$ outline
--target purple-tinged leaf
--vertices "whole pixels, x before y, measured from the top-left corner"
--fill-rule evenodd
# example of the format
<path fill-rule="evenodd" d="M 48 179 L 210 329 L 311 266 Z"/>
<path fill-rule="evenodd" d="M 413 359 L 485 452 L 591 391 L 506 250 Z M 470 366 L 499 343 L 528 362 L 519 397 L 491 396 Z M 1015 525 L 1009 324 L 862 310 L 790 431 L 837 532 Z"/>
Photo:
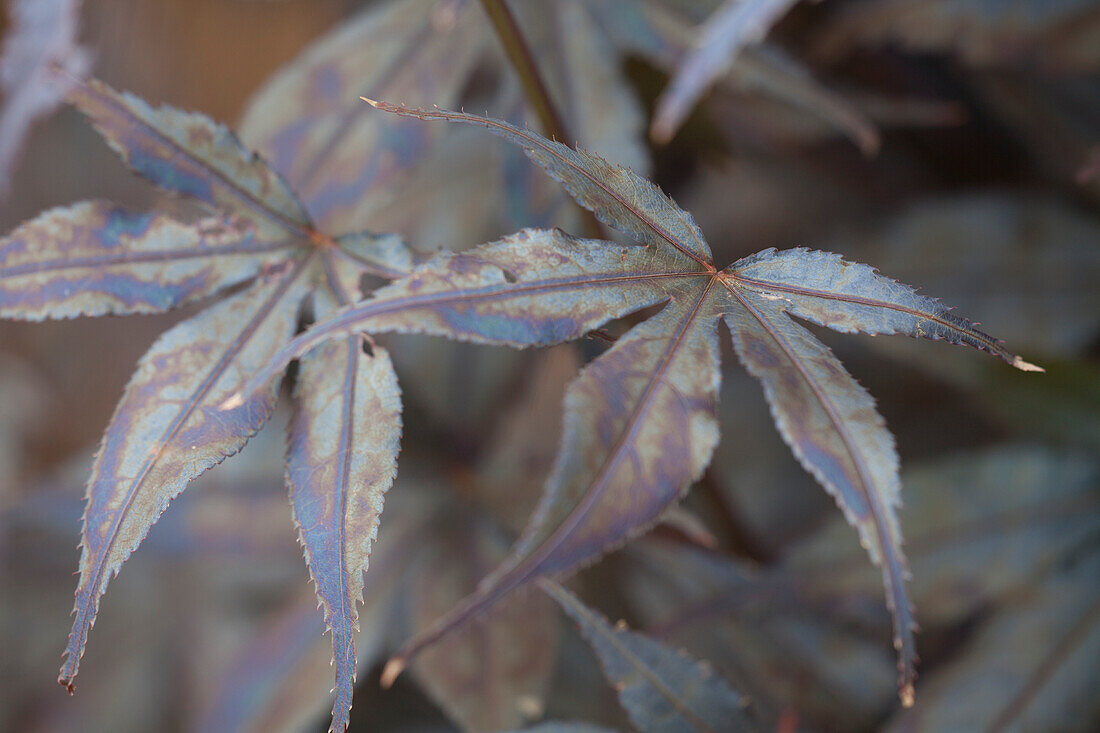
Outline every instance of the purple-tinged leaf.
<path fill-rule="evenodd" d="M 329 697 L 328 686 L 323 680 L 329 675 L 331 656 L 323 637 L 324 626 L 317 616 L 314 598 L 303 593 L 302 602 L 292 604 L 265 623 L 233 653 L 223 669 L 214 668 L 212 675 L 219 683 L 209 700 L 200 695 L 201 704 L 193 730 L 205 733 L 237 733 L 248 731 L 253 733 L 300 730 L 314 722 Z"/>
<path fill-rule="evenodd" d="M 336 671 L 335 698 L 330 730 L 338 732 L 347 729 L 356 675 L 355 633 L 359 631 L 358 605 L 363 601 L 363 581 L 380 520 L 384 498 L 396 475 L 401 429 L 400 391 L 389 354 L 377 345 L 368 351 L 361 336 L 355 334 L 321 345 L 303 357 L 297 383 L 295 411 L 289 426 L 286 476 L 294 517 L 328 631 L 332 634 L 332 663 Z M 314 269 L 313 311 L 320 317 L 329 316 L 340 304 L 355 302 L 361 295 L 360 280 L 365 271 L 399 273 L 409 270 L 413 256 L 397 236 L 360 233 L 337 238 L 336 245 L 321 252 L 321 267 Z"/>
<path fill-rule="evenodd" d="M 963 454 L 925 464 L 905 472 L 906 501 L 902 521 L 913 579 L 910 590 L 922 609 L 922 626 L 948 628 L 962 624 L 1009 598 L 1033 587 L 1038 578 L 1070 557 L 1100 529 L 1100 459 L 1093 456 L 1056 451 L 1028 444 L 1010 444 L 983 451 Z M 841 523 L 832 523 L 788 553 L 785 571 L 798 578 L 808 599 L 829 595 L 851 598 L 876 594 L 879 582 L 861 560 L 847 528 Z"/>
<path fill-rule="evenodd" d="M 367 99 L 372 106 L 391 113 L 428 120 L 443 120 L 483 126 L 491 132 L 518 145 L 553 178 L 559 181 L 582 206 L 592 211 L 604 223 L 630 236 L 644 245 L 665 248 L 670 246 L 701 266 L 713 268 L 709 246 L 691 215 L 681 209 L 655 185 L 628 169 L 610 164 L 598 156 L 571 148 L 500 120 L 445 110 L 412 109 Z"/>
<path fill-rule="evenodd" d="M 551 97 L 557 101 L 567 129 L 576 139 L 559 141 L 600 151 L 600 157 L 642 173 L 649 168 L 648 154 L 644 142 L 645 115 L 635 94 L 621 68 L 620 55 L 596 17 L 601 0 L 566 0 L 558 3 L 518 3 L 510 6 L 532 51 L 538 68 L 544 76 Z"/>
<path fill-rule="evenodd" d="M 417 257 L 401 238 L 392 234 L 374 234 L 366 231 L 338 236 L 332 251 L 334 257 L 342 261 L 340 267 L 331 267 L 332 275 L 329 282 L 333 291 L 339 289 L 341 297 L 346 297 L 350 303 L 361 299 L 363 295 L 359 280 L 362 275 L 367 273 L 390 278 L 396 278 L 409 274 L 416 264 Z"/>
<path fill-rule="evenodd" d="M 1023 371 L 1044 371 L 1005 350 L 998 340 L 976 329 L 970 321 L 956 314 L 936 299 L 919 295 L 914 288 L 883 276 L 870 266 L 846 261 L 838 254 L 797 248 L 783 251 L 769 249 L 738 261 L 728 271 L 740 290 L 753 292 L 765 299 L 782 304 L 782 309 L 802 318 L 844 333 L 898 334 L 968 345 L 998 356 L 1011 365 Z"/>
<path fill-rule="evenodd" d="M 870 156 L 878 152 L 881 142 L 877 126 L 844 96 L 822 85 L 804 68 L 777 47 L 764 45 L 745 49 L 741 54 L 736 65 L 737 74 L 731 78 L 729 86 L 735 91 L 742 89 L 763 90 L 772 98 L 785 104 L 799 121 L 806 123 L 805 113 L 810 113 L 827 126 L 844 134 L 858 146 L 863 154 Z M 772 124 L 781 123 L 778 115 L 770 115 L 768 121 Z M 734 107 L 741 107 L 742 99 L 732 99 Z"/>
<path fill-rule="evenodd" d="M 875 152 L 880 144 L 876 127 L 839 94 L 817 82 L 806 68 L 774 46 L 762 43 L 757 45 L 742 46 L 739 54 L 727 67 L 725 75 L 717 80 L 723 91 L 758 93 L 758 98 L 749 102 L 774 100 L 783 104 L 790 114 L 796 114 L 805 123 L 804 111 L 846 134 L 867 154 Z M 646 57 L 672 74 L 676 74 L 684 59 L 695 47 L 694 19 L 659 2 L 638 2 L 634 0 L 598 0 L 589 4 L 609 38 L 622 52 Z"/>
<path fill-rule="evenodd" d="M 547 689 L 559 650 L 559 628 L 553 603 L 541 593 L 511 595 L 480 623 L 472 623 L 423 653 L 412 666 L 412 673 L 426 691 L 464 731 L 497 731 L 516 726 L 536 716 L 531 713 L 544 708 Z M 405 560 L 407 567 L 405 585 L 407 620 L 403 632 L 424 628 L 459 601 L 479 581 L 486 569 L 502 561 L 508 549 L 508 534 L 486 518 L 452 505 L 437 508 L 432 522 L 417 535 L 418 554 Z"/>
<path fill-rule="evenodd" d="M 420 0 L 398 0 L 374 5 L 312 44 L 296 61 L 271 78 L 250 103 L 240 127 L 242 137 L 269 156 L 273 166 L 292 183 L 313 216 L 329 230 L 361 229 L 383 212 L 389 196 L 411 169 L 422 163 L 437 136 L 409 125 L 364 117 L 358 95 L 398 96 L 413 103 L 458 104 L 463 86 L 492 40 L 482 13 L 473 3 L 445 0 L 428 4 Z"/>
<path fill-rule="evenodd" d="M 0 89 L 4 102 L 0 110 L 0 198 L 10 190 L 11 176 L 30 128 L 35 121 L 49 114 L 61 104 L 73 78 L 82 78 L 90 71 L 92 56 L 88 49 L 77 44 L 81 0 L 14 0 L 7 4 L 9 24 L 0 59 Z M 62 69 L 67 76 L 57 73 L 56 69 Z"/>
<path fill-rule="evenodd" d="M 230 412 L 217 407 L 271 357 L 296 328 L 299 306 L 309 284 L 303 276 L 311 259 L 307 258 L 288 265 L 282 272 L 174 327 L 161 337 L 142 359 L 109 425 L 89 479 L 74 622 L 58 681 L 71 689 L 101 597 L 110 581 L 170 502 L 193 478 L 238 451 L 266 420 L 275 405 L 277 374 L 251 395 L 248 401 Z"/>
<path fill-rule="evenodd" d="M 516 536 L 521 532 L 537 502 L 546 478 L 550 474 L 558 445 L 547 437 L 560 435 L 562 426 L 561 403 L 568 383 L 576 376 L 582 365 L 579 349 L 570 343 L 540 352 L 528 373 L 521 398 L 513 402 L 497 419 L 494 432 L 478 462 L 478 479 L 473 490 L 475 499 L 486 506 L 490 513 Z"/>
<path fill-rule="evenodd" d="M 715 412 L 719 382 L 716 313 L 709 286 L 670 305 L 619 340 L 613 348 L 587 367 L 568 389 L 565 401 L 565 424 L 562 445 L 540 506 L 507 560 L 484 580 L 478 589 L 432 627 L 412 640 L 390 661 L 383 682 L 393 679 L 413 655 L 494 603 L 510 591 L 538 577 L 566 572 L 588 563 L 652 526 L 702 473 L 719 438 Z"/>
<path fill-rule="evenodd" d="M 84 316 L 159 312 L 208 296 L 256 275 L 266 265 L 275 263 L 293 243 L 289 241 L 255 242 L 248 224 L 231 219 L 211 218 L 188 224 L 157 213 L 135 213 L 101 200 L 52 209 L 21 225 L 0 242 L 0 317 L 27 320 Z"/>
<path fill-rule="evenodd" d="M 696 48 L 685 58 L 673 79 L 658 99 L 656 112 L 650 129 L 651 137 L 658 142 L 668 142 L 679 128 L 693 106 L 715 80 L 727 71 L 742 48 L 749 44 L 762 41 L 770 29 L 798 0 L 727 0 L 712 15 L 704 26 Z"/>
<path fill-rule="evenodd" d="M 1100 246 L 1100 218 L 1057 199 L 1044 196 L 976 192 L 922 200 L 889 216 L 879 225 L 830 237 L 828 242 L 854 260 L 874 261 L 878 268 L 906 282 L 918 284 L 968 313 L 982 314 L 983 322 L 1014 343 L 1050 356 L 1073 356 L 1087 349 L 1100 332 Z M 939 358 L 939 351 L 906 349 L 917 358 L 930 355 L 929 364 Z"/>
<path fill-rule="evenodd" d="M 621 703 L 635 726 L 643 733 L 678 733 L 685 731 L 716 733 L 751 730 L 755 727 L 748 713 L 749 701 L 737 692 L 707 665 L 641 634 L 627 630 L 624 625 L 614 626 L 571 593 L 552 581 L 544 579 L 539 584 L 576 623 L 598 657 L 608 680 L 616 689 Z"/>
<path fill-rule="evenodd" d="M 202 114 L 185 112 L 168 106 L 154 108 L 140 98 L 127 92 L 118 92 L 94 78 L 70 91 L 69 100 L 87 117 L 120 157 L 138 174 L 170 192 L 195 198 L 217 209 L 252 219 L 262 232 L 274 229 L 273 236 L 298 235 L 308 239 L 312 232 L 308 215 L 286 183 L 258 156 L 244 147 L 232 131 Z"/>
<path fill-rule="evenodd" d="M 752 701 L 754 717 L 768 730 L 780 729 L 785 710 L 798 709 L 801 730 L 870 730 L 897 694 L 893 679 L 894 655 L 879 642 L 878 623 L 882 615 L 873 596 L 858 609 L 872 612 L 869 625 L 864 613 L 848 623 L 836 619 L 836 610 L 843 602 L 829 604 L 808 602 L 799 584 L 780 572 L 773 573 L 724 554 L 707 552 L 652 535 L 630 545 L 618 559 L 616 570 L 630 598 L 630 609 L 647 635 L 706 659 L 739 691 Z M 815 573 L 824 584 L 835 570 L 824 562 Z M 854 555 L 854 564 L 866 568 L 865 554 Z M 881 593 L 881 580 L 874 579 L 875 596 Z M 851 529 L 841 526 L 850 541 Z M 875 630 L 868 634 L 866 624 Z"/>
<path fill-rule="evenodd" d="M 894 616 L 894 643 L 899 653 L 899 687 L 903 704 L 913 705 L 916 654 L 913 637 L 915 624 L 905 586 L 906 572 L 896 511 L 901 502 L 898 463 L 893 438 L 875 409 L 873 399 L 851 378 L 828 349 L 783 312 L 784 301 L 779 296 L 731 288 L 738 305 L 725 315 L 739 357 L 750 373 L 762 382 L 778 430 L 801 463 L 835 498 L 850 524 L 856 527 L 873 562 L 882 567 L 888 605 Z"/>
<path fill-rule="evenodd" d="M 368 100 L 375 107 L 401 115 L 481 125 L 520 146 L 596 215 L 648 245 L 641 250 L 621 249 L 623 264 L 641 252 L 643 272 L 619 270 L 617 284 L 645 295 L 644 306 L 665 302 L 662 312 L 636 327 L 582 373 L 567 392 L 564 440 L 540 506 L 508 559 L 470 596 L 400 650 L 383 671 L 383 684 L 390 684 L 415 654 L 483 611 L 512 590 L 540 577 L 573 571 L 650 527 L 705 469 L 717 440 L 715 402 L 719 380 L 715 320 L 726 319 L 741 359 L 763 384 L 780 432 L 803 464 L 828 490 L 857 529 L 874 562 L 882 566 L 888 605 L 894 613 L 901 702 L 912 705 L 915 674 L 914 621 L 904 585 L 906 575 L 896 514 L 900 491 L 893 440 L 870 398 L 823 345 L 791 320 L 786 311 L 841 330 L 936 336 L 990 350 L 1021 370 L 1036 370 L 933 300 L 828 253 L 766 251 L 718 273 L 695 222 L 652 184 L 630 172 L 500 121 L 442 110 L 415 110 Z M 506 261 L 513 256 L 506 240 L 462 256 L 437 258 L 365 303 L 343 311 L 291 343 L 256 379 L 257 384 L 318 343 L 356 331 L 405 330 L 518 346 L 561 340 L 579 332 L 575 278 L 543 280 L 554 264 L 537 248 L 535 273 Z M 509 302 L 500 322 L 479 311 L 476 325 L 452 318 L 439 305 L 451 307 L 458 297 L 468 313 L 472 304 Z M 596 282 L 600 300 L 610 282 L 602 272 Z M 580 308 L 591 304 L 594 290 L 587 287 Z M 583 310 L 586 329 L 599 321 Z M 243 397 L 235 394 L 225 407 L 237 405 Z M 536 232 L 543 247 L 547 234 Z M 561 267 L 571 259 L 556 256 Z"/>
<path fill-rule="evenodd" d="M 309 597 L 282 610 L 235 650 L 224 667 L 213 670 L 209 693 L 203 695 L 196 721 L 192 730 L 203 733 L 293 733 L 313 724 L 324 711 L 331 697 L 330 685 L 324 681 L 331 675 L 332 645 L 323 638 L 324 625 L 318 617 L 313 592 Z M 363 608 L 364 632 L 357 643 L 357 655 L 362 663 L 370 663 L 382 649 L 386 627 L 382 617 L 390 611 L 386 604 L 374 599 Z"/>
<path fill-rule="evenodd" d="M 375 345 L 371 354 L 364 353 L 361 337 L 354 335 L 321 346 L 302 359 L 296 396 L 297 402 L 290 428 L 287 462 L 287 481 L 300 538 L 332 640 L 336 680 L 332 730 L 343 731 L 347 726 L 356 675 L 355 634 L 359 629 L 357 605 L 362 601 L 364 577 L 381 515 L 384 496 L 395 479 L 401 428 L 399 387 L 388 353 Z"/>
<path fill-rule="evenodd" d="M 404 278 L 376 291 L 373 298 L 339 310 L 292 341 L 225 406 L 232 407 L 289 363 L 325 341 L 361 332 L 376 333 L 390 332 L 440 335 L 463 341 L 519 347 L 553 344 L 575 339 L 610 320 L 668 299 L 668 294 L 709 277 L 692 262 L 665 252 L 595 240 L 577 239 L 558 230 L 524 230 L 501 240 L 459 253 L 441 252 Z"/>

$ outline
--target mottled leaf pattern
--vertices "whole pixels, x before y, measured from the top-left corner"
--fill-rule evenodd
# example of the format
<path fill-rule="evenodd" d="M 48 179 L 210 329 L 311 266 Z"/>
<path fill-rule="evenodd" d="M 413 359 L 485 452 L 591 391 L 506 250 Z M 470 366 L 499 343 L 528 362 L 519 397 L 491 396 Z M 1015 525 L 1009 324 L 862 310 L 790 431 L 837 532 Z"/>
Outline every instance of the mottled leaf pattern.
<path fill-rule="evenodd" d="M 75 84 L 69 96 L 134 171 L 170 192 L 194 198 L 214 215 L 187 223 L 159 213 L 133 213 L 104 202 L 84 202 L 46 212 L 0 241 L 0 316 L 33 320 L 87 315 L 157 312 L 254 280 L 248 287 L 169 330 L 142 359 L 108 428 L 89 480 L 74 622 L 59 680 L 71 689 L 105 587 L 171 501 L 195 477 L 240 450 L 272 413 L 280 374 L 272 372 L 230 411 L 220 408 L 274 356 L 297 329 L 307 299 L 318 317 L 361 298 L 363 275 L 392 278 L 408 273 L 414 256 L 397 237 L 358 232 L 332 237 L 313 228 L 306 211 L 280 177 L 224 127 L 199 114 L 153 106 L 95 80 Z M 399 392 L 391 363 L 383 348 L 369 348 L 358 333 L 303 358 L 297 393 L 298 407 L 290 428 L 286 475 L 305 553 L 333 640 L 337 682 L 333 729 L 345 729 L 355 675 L 354 636 L 366 567 L 386 491 L 394 479 L 401 423 Z"/>
<path fill-rule="evenodd" d="M 126 391 L 107 430 L 89 480 L 75 618 L 59 680 L 71 687 L 102 595 L 108 583 L 171 501 L 193 478 L 235 452 L 261 427 L 274 405 L 277 380 L 272 378 L 247 402 L 232 411 L 219 411 L 217 406 L 272 355 L 280 343 L 292 335 L 297 324 L 298 304 L 306 291 L 301 262 L 272 281 L 228 299 L 168 331 L 146 354 Z"/>
<path fill-rule="evenodd" d="M 165 106 L 155 108 L 128 92 L 116 92 L 97 80 L 92 80 L 70 92 L 70 99 L 86 115 L 111 146 L 135 172 L 171 192 L 195 198 L 215 208 L 229 210 L 255 220 L 258 226 L 277 226 L 294 234 L 309 236 L 309 218 L 301 204 L 278 175 L 253 153 L 243 146 L 232 131 L 201 114 L 184 112 Z"/>
<path fill-rule="evenodd" d="M 616 688 L 620 701 L 635 726 L 644 733 L 673 733 L 686 732 L 713 733 L 752 730 L 754 726 L 748 713 L 749 701 L 735 691 L 707 665 L 641 634 L 627 630 L 624 625 L 612 627 L 604 618 L 554 581 L 544 580 L 540 585 L 576 623 L 600 660 L 606 677 Z"/>
<path fill-rule="evenodd" d="M 540 506 L 508 559 L 469 597 L 402 649 L 390 662 L 382 682 L 389 684 L 412 656 L 517 587 L 539 577 L 572 571 L 648 528 L 702 474 L 718 441 L 715 405 L 719 384 L 716 320 L 726 321 L 741 359 L 764 385 L 778 428 L 804 466 L 834 495 L 849 521 L 857 527 L 873 561 L 883 567 L 889 608 L 894 612 L 901 700 L 911 705 L 916 658 L 911 607 L 905 592 L 906 571 L 896 513 L 900 495 L 894 443 L 872 401 L 824 346 L 787 316 L 794 314 L 841 331 L 899 333 L 969 345 L 995 353 L 1021 370 L 1037 370 L 934 300 L 830 253 L 768 250 L 717 272 L 695 221 L 654 186 L 631 172 L 497 120 L 441 110 L 428 111 L 372 102 L 378 108 L 408 116 L 479 124 L 519 145 L 597 216 L 647 245 L 642 250 L 589 240 L 573 241 L 603 264 L 617 251 L 624 267 L 613 277 L 626 300 L 644 294 L 634 309 L 664 302 L 661 312 L 633 329 L 584 371 L 567 392 L 563 444 Z M 632 309 L 625 303 L 607 300 L 608 274 L 577 291 L 582 281 L 546 278 L 555 253 L 565 275 L 575 276 L 575 260 L 562 257 L 563 234 L 525 231 L 518 239 L 533 242 L 530 252 L 519 253 L 514 238 L 461 255 L 441 255 L 364 303 L 342 311 L 295 340 L 227 406 L 235 404 L 288 361 L 326 341 L 360 331 L 405 330 L 518 346 L 564 341 Z M 455 302 L 462 302 L 461 314 L 477 312 L 477 318 L 461 318 L 450 312 Z M 653 271 L 631 274 L 636 258 Z M 507 318 L 497 309 L 507 300 Z"/>
<path fill-rule="evenodd" d="M 912 669 L 916 656 L 911 632 L 916 629 L 904 587 L 906 573 L 896 512 L 901 503 L 897 456 L 892 438 L 869 396 L 815 337 L 784 315 L 778 303 L 752 293 L 740 294 L 743 309 L 726 316 L 737 353 L 749 372 L 762 382 L 777 427 L 803 466 L 835 497 L 849 523 L 859 529 L 861 541 L 875 563 L 882 566 L 888 604 L 895 617 L 894 643 L 900 654 L 899 669 L 903 703 L 913 704 Z"/>
<path fill-rule="evenodd" d="M 247 225 L 228 219 L 206 219 L 188 224 L 157 213 L 136 213 L 106 202 L 93 201 L 46 211 L 0 240 L 0 317 L 26 320 L 159 312 L 212 294 L 256 275 L 264 265 L 277 261 L 280 252 L 291 247 L 290 241 L 255 242 Z"/>
<path fill-rule="evenodd" d="M 837 254 L 799 248 L 780 252 L 770 249 L 739 261 L 732 266 L 738 286 L 759 292 L 762 297 L 781 303 L 784 311 L 840 332 L 860 332 L 870 334 L 901 334 L 971 346 L 996 355 L 1022 371 L 1042 371 L 1006 351 L 997 340 L 977 330 L 970 321 L 954 313 L 938 300 L 917 294 L 915 289 L 882 276 L 869 266 L 845 261 Z"/>
<path fill-rule="evenodd" d="M 383 497 L 394 481 L 401 428 L 399 389 L 391 361 L 384 349 L 375 346 L 370 354 L 365 353 L 359 335 L 323 345 L 302 360 L 295 413 L 291 423 L 287 462 L 287 481 L 300 538 L 325 614 L 325 622 L 331 630 L 337 679 L 333 726 L 340 731 L 347 726 L 356 668 L 354 632 L 359 630 L 357 605 L 362 599 L 363 581 L 382 511 Z"/>
<path fill-rule="evenodd" d="M 367 99 L 369 103 L 379 109 L 429 120 L 445 120 L 485 126 L 489 131 L 522 147 L 529 157 L 546 170 L 549 175 L 560 182 L 581 205 L 593 211 L 601 221 L 629 235 L 642 244 L 663 247 L 671 245 L 704 267 L 709 260 L 710 250 L 692 216 L 681 209 L 653 184 L 628 169 L 610 164 L 599 156 L 575 149 L 502 121 L 443 110 L 409 110 L 402 107 Z"/>
<path fill-rule="evenodd" d="M 476 2 L 398 0 L 373 5 L 307 49 L 300 59 L 271 78 L 248 107 L 240 128 L 243 138 L 269 156 L 274 168 L 286 175 L 316 220 L 333 229 L 359 228 L 375 220 L 392 202 L 393 192 L 416 165 L 422 163 L 438 136 L 427 130 L 389 120 L 366 120 L 357 99 L 360 94 L 399 95 L 412 101 L 456 104 L 462 87 L 492 40 Z"/>
<path fill-rule="evenodd" d="M 526 230 L 462 253 L 441 252 L 404 278 L 378 290 L 372 299 L 341 309 L 289 343 L 273 362 L 255 376 L 227 406 L 249 394 L 274 374 L 321 343 L 361 331 L 433 334 L 465 341 L 521 347 L 558 343 L 580 337 L 607 321 L 667 299 L 667 292 L 702 275 L 694 265 L 653 250 L 575 238 L 558 230 Z"/>
<path fill-rule="evenodd" d="M 397 237 L 320 231 L 385 214 L 464 247 L 491 210 L 536 223 L 555 221 L 563 197 L 547 196 L 513 147 L 499 154 L 485 142 L 425 155 L 438 133 L 411 120 L 368 113 L 347 93 L 388 94 L 414 87 L 436 101 L 489 97 L 516 120 L 523 114 L 515 78 L 491 78 L 501 57 L 474 2 L 396 0 L 370 8 L 358 20 L 326 39 L 275 81 L 249 115 L 255 136 L 277 160 L 271 167 L 217 122 L 67 75 L 59 85 L 133 171 L 163 189 L 192 199 L 204 214 L 181 219 L 90 201 L 47 211 L 0 241 L 0 316 L 23 320 L 162 311 L 230 290 L 229 296 L 170 329 L 141 360 L 103 439 L 88 485 L 75 617 L 59 681 L 71 688 L 105 588 L 171 501 L 197 476 L 241 449 L 274 410 L 279 380 L 289 360 L 299 359 L 285 462 L 293 515 L 332 644 L 336 683 L 331 730 L 346 729 L 356 675 L 355 636 L 384 497 L 394 480 L 401 433 L 400 392 L 389 354 L 372 335 L 393 332 L 517 347 L 563 343 L 625 316 L 600 337 L 612 343 L 567 388 L 560 446 L 538 509 L 506 557 L 507 536 L 481 516 L 452 544 L 443 527 L 418 555 L 403 598 L 420 633 L 386 667 L 384 684 L 416 653 L 519 588 L 537 580 L 573 616 L 594 646 L 636 724 L 643 730 L 724 730 L 747 722 L 742 699 L 704 666 L 604 621 L 550 579 L 585 566 L 661 521 L 705 470 L 718 442 L 719 320 L 746 368 L 762 383 L 777 427 L 803 466 L 832 494 L 883 576 L 893 620 L 902 702 L 912 705 L 916 655 L 899 526 L 900 486 L 894 442 L 869 395 L 795 317 L 840 331 L 940 339 L 989 351 L 1023 371 L 1039 371 L 933 299 L 828 252 L 768 249 L 720 271 L 694 218 L 626 164 L 645 169 L 640 106 L 622 84 L 616 45 L 655 49 L 668 65 L 685 52 L 684 4 L 573 1 L 523 6 L 516 16 L 533 31 L 535 63 L 546 66 L 549 94 L 569 101 L 569 127 L 614 162 L 492 118 L 371 103 L 400 116 L 455 121 L 486 128 L 518 145 L 581 205 L 643 246 L 574 238 L 556 229 L 530 229 L 463 253 L 415 257 Z M 469 625 L 418 660 L 425 687 L 464 727 L 496 729 L 539 717 L 555 641 L 526 628 L 546 621 L 547 598 L 513 595 L 513 612 L 495 626 Z M 690 104 L 740 50 L 735 83 L 764 89 L 845 129 L 867 150 L 877 144 L 875 129 L 775 48 L 747 49 L 791 4 L 790 0 L 751 0 L 721 9 L 678 83 L 655 128 L 668 134 Z M 481 170 L 458 198 L 469 205 L 459 217 L 440 206 L 421 220 L 416 196 L 405 197 L 395 184 L 407 180 L 434 194 L 451 194 L 432 166 Z M 63 21 L 30 61 L 80 65 L 87 59 L 74 44 L 75 3 L 43 5 Z M 1030 704 L 1031 684 L 998 720 L 1009 720 Z M 444 480 L 464 492 L 472 478 L 449 465 Z M 471 564 L 453 572 L 452 556 L 472 542 Z M 398 281 L 369 293 L 365 276 Z M 369 617 L 375 639 L 390 605 Z M 477 576 L 485 579 L 473 594 L 452 605 Z M 294 340 L 300 322 L 322 322 Z M 500 666 L 482 675 L 485 653 Z M 10 120 L 34 117 L 17 105 Z"/>

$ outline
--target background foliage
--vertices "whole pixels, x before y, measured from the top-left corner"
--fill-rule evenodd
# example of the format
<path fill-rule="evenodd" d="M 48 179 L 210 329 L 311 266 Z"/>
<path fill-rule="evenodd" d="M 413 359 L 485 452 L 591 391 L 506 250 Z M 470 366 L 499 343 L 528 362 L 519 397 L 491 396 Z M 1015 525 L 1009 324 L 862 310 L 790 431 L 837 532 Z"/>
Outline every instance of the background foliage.
<path fill-rule="evenodd" d="M 713 463 L 681 508 L 654 531 L 582 573 L 572 588 L 589 606 L 646 634 L 649 641 L 609 626 L 560 589 L 520 591 L 492 615 L 428 649 L 391 691 L 378 691 L 379 666 L 401 643 L 445 613 L 499 562 L 536 503 L 557 448 L 564 385 L 607 345 L 599 340 L 523 353 L 409 336 L 383 337 L 401 376 L 406 412 L 401 463 L 366 579 L 353 726 L 373 730 L 515 729 L 539 720 L 583 720 L 615 730 L 642 727 L 633 688 L 595 638 L 664 642 L 651 663 L 676 677 L 697 669 L 661 656 L 683 648 L 752 701 L 763 726 L 787 730 L 1043 728 L 1090 729 L 1096 725 L 1100 606 L 1096 592 L 1100 490 L 1100 312 L 1098 15 L 1091 3 L 920 0 L 720 3 L 682 0 L 513 2 L 513 7 L 567 134 L 592 150 L 651 176 L 698 220 L 720 265 L 771 246 L 833 250 L 944 299 L 1049 371 L 1038 379 L 965 351 L 897 338 L 853 339 L 815 330 L 871 393 L 896 436 L 904 473 L 902 522 L 921 632 L 918 705 L 899 709 L 881 583 L 843 519 L 774 433 L 758 388 L 726 352 L 720 407 L 722 440 Z M 188 305 L 170 315 L 0 326 L 0 727 L 21 730 L 324 730 L 331 701 L 331 649 L 289 520 L 282 466 L 288 412 L 279 412 L 242 454 L 202 478 L 175 502 L 107 593 L 75 698 L 54 684 L 58 650 L 67 631 L 84 483 L 94 446 L 137 359 L 157 334 L 198 309 Z M 89 67 L 113 85 L 233 124 L 287 179 L 323 232 L 398 232 L 420 253 L 486 242 L 524 226 L 554 225 L 585 235 L 593 226 L 521 152 L 478 130 L 395 118 L 366 108 L 357 96 L 481 110 L 541 129 L 479 3 L 453 0 L 132 2 L 15 4 L 43 9 L 49 39 L 14 53 L 25 65 L 4 75 L 0 161 L 18 160 L 21 109 L 51 109 L 31 68 L 54 59 L 79 76 Z M 127 173 L 79 116 L 65 109 L 33 129 L 0 211 L 6 232 L 43 210 L 89 197 L 193 217 Z M 717 38 L 710 57 L 693 84 L 667 84 L 697 38 Z M 600 667 L 626 689 L 620 706 Z M 581 626 L 559 616 L 552 595 Z"/>

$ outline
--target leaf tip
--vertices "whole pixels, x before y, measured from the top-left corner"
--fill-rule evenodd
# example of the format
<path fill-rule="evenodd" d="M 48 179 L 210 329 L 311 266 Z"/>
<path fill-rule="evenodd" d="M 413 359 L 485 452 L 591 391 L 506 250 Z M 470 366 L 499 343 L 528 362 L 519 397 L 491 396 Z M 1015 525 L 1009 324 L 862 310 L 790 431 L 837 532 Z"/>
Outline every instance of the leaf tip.
<path fill-rule="evenodd" d="M 1022 371 L 1029 372 L 1036 372 L 1045 373 L 1045 369 L 1037 365 L 1028 362 L 1024 360 L 1019 356 L 1015 356 L 1012 362 L 1012 366 Z"/>
<path fill-rule="evenodd" d="M 383 689 L 389 689 L 407 666 L 407 659 L 402 656 L 395 656 L 388 660 L 382 671 L 380 684 Z"/>
<path fill-rule="evenodd" d="M 380 108 L 381 103 L 377 100 L 372 99 L 365 96 L 360 96 L 361 100 L 376 108 Z"/>
<path fill-rule="evenodd" d="M 910 682 L 903 685 L 899 690 L 899 698 L 900 696 L 902 706 L 907 709 L 913 707 L 915 703 L 915 689 L 913 683 Z"/>

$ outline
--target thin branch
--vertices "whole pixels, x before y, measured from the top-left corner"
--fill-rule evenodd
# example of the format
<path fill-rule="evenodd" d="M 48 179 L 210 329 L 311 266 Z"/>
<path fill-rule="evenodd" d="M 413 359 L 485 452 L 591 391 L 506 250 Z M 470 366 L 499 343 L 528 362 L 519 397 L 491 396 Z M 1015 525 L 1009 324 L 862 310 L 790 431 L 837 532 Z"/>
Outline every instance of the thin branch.
<path fill-rule="evenodd" d="M 545 134 L 566 145 L 575 145 L 577 141 L 570 133 L 551 96 L 540 73 L 532 51 L 505 0 L 481 0 L 481 4 L 519 78 L 526 97 L 536 115 Z M 609 239 L 607 232 L 593 213 L 577 204 L 582 212 L 581 222 L 586 236 L 601 239 Z"/>
<path fill-rule="evenodd" d="M 514 69 L 518 75 L 526 96 L 539 120 L 545 134 L 567 145 L 576 142 L 569 134 L 563 119 L 559 114 L 540 74 L 534 57 L 515 19 L 504 0 L 481 0 L 481 4 L 494 28 Z"/>

